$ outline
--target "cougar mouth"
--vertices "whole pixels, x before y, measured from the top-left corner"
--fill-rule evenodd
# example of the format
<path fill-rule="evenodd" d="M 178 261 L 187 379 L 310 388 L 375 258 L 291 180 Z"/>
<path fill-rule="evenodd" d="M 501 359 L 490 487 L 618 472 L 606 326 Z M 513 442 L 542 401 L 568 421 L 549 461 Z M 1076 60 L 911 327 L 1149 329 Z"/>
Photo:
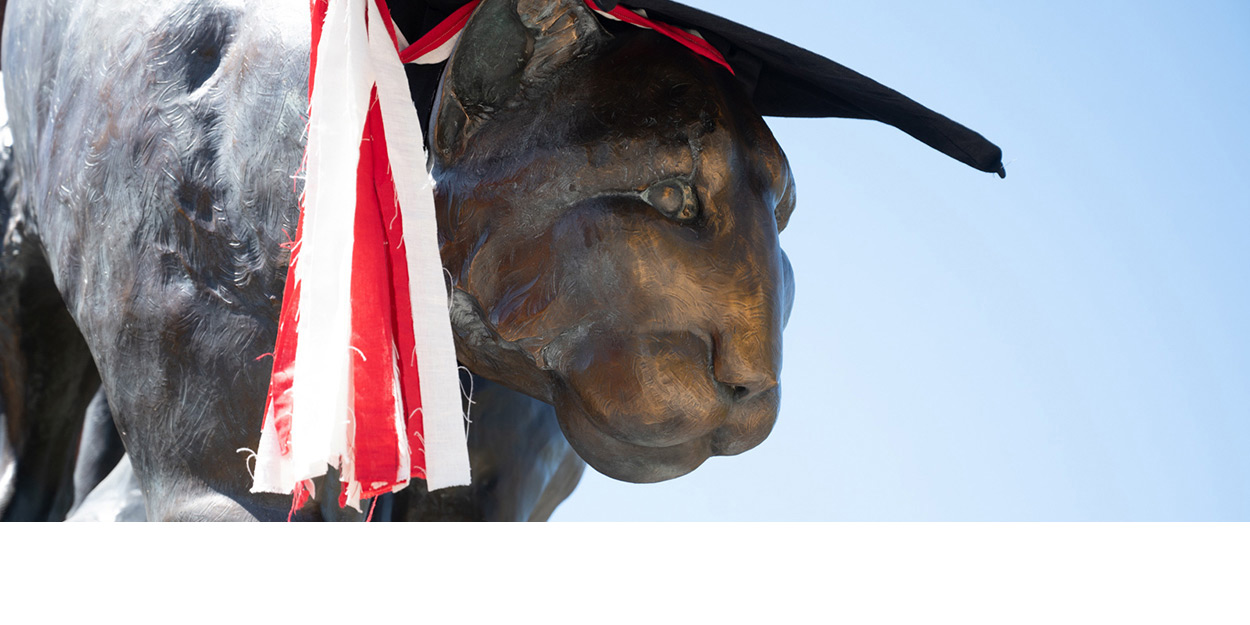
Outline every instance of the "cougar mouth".
<path fill-rule="evenodd" d="M 619 480 L 636 483 L 653 483 L 680 477 L 696 469 L 708 458 L 713 455 L 710 436 L 704 436 L 676 445 L 661 447 L 637 445 L 617 438 L 599 429 L 596 425 L 597 419 L 590 416 L 575 393 L 559 392 L 556 411 L 560 427 L 570 444 L 580 457 L 600 473 Z"/>
<path fill-rule="evenodd" d="M 557 392 L 556 413 L 562 431 L 578 455 L 599 472 L 615 479 L 636 483 L 653 483 L 680 477 L 696 469 L 711 456 L 736 455 L 755 447 L 767 437 L 775 424 L 780 393 L 774 389 L 754 398 L 751 406 L 743 410 L 734 410 L 722 425 L 705 434 L 684 442 L 666 446 L 639 445 L 617 437 L 597 427 L 603 419 L 588 412 L 576 393 L 563 390 Z"/>
<path fill-rule="evenodd" d="M 643 483 L 673 479 L 694 470 L 712 455 L 735 455 L 754 447 L 765 439 L 776 421 L 780 393 L 776 387 L 744 399 L 735 388 L 716 381 L 712 372 L 712 348 L 709 339 L 693 332 L 674 332 L 644 336 L 602 335 L 583 341 L 561 365 L 553 397 L 560 426 L 577 453 L 597 470 L 615 479 Z"/>

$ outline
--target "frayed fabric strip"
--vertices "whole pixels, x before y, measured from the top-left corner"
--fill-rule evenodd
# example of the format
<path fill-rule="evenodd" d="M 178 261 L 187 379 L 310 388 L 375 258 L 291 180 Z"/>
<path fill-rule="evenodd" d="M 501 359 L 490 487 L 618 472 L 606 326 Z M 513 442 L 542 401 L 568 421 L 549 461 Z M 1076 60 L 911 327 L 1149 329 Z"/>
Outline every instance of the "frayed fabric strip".
<path fill-rule="evenodd" d="M 384 0 L 313 0 L 308 137 L 300 225 L 292 251 L 252 492 L 292 493 L 292 515 L 312 496 L 312 479 L 336 468 L 341 484 L 339 504 L 360 509 L 362 500 L 406 487 L 413 478 L 426 478 L 429 490 L 469 483 L 469 464 L 445 282 L 437 243 L 432 184 L 426 171 L 421 128 L 410 98 L 399 52 L 399 39 Z"/>

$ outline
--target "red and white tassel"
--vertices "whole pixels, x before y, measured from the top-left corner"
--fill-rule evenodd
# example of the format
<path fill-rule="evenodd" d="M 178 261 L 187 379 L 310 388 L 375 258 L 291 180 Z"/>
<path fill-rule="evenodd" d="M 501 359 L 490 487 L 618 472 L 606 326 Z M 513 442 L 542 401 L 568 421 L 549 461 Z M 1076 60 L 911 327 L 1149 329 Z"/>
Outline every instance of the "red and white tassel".
<path fill-rule="evenodd" d="M 295 493 L 294 510 L 312 494 L 312 479 L 336 467 L 341 484 L 340 504 L 359 508 L 359 500 L 404 488 L 412 478 L 424 478 L 430 490 L 468 484 L 470 475 L 457 363 L 450 324 L 443 266 L 439 256 L 431 179 L 426 171 L 421 127 L 410 97 L 395 32 L 384 0 L 313 0 L 308 133 L 300 226 L 292 248 L 270 387 L 252 492 Z"/>

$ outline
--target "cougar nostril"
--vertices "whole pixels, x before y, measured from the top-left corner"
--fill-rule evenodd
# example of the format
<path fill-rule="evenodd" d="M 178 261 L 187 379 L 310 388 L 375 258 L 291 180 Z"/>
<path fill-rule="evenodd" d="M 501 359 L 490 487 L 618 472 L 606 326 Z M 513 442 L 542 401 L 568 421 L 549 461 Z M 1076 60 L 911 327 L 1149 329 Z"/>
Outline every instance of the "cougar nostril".
<path fill-rule="evenodd" d="M 751 399 L 776 387 L 777 385 L 775 379 L 766 379 L 762 378 L 757 381 L 742 381 L 738 383 L 728 383 L 722 382 L 735 402 L 743 402 Z"/>
<path fill-rule="evenodd" d="M 779 356 L 765 352 L 759 342 L 751 337 L 741 335 L 729 337 L 723 334 L 713 334 L 712 349 L 712 375 L 734 402 L 745 402 L 776 387 Z"/>

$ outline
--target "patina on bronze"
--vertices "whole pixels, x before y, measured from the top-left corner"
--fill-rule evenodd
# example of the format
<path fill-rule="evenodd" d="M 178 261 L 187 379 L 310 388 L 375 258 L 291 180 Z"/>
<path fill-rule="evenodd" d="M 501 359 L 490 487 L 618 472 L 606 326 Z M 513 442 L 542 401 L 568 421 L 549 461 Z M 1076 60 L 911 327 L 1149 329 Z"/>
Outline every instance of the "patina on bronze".
<path fill-rule="evenodd" d="M 474 14 L 447 69 L 431 135 L 445 262 L 454 275 L 461 360 L 475 371 L 554 404 L 563 430 L 581 457 L 609 476 L 642 483 L 672 478 L 692 470 L 710 456 L 739 453 L 761 442 L 773 426 L 778 407 L 782 328 L 792 300 L 793 282 L 776 234 L 794 206 L 793 181 L 782 151 L 732 75 L 649 30 L 608 34 L 580 0 L 565 1 L 557 12 L 547 3 L 486 0 Z M 500 352 L 516 356 L 501 363 Z"/>
<path fill-rule="evenodd" d="M 784 156 L 757 111 L 775 96 L 766 78 L 735 77 L 657 34 L 599 22 L 580 0 L 485 0 L 446 67 L 413 69 L 414 104 L 428 116 L 443 258 L 449 272 L 458 353 L 476 389 L 469 433 L 474 485 L 428 494 L 416 486 L 379 502 L 374 519 L 543 519 L 572 491 L 586 462 L 616 478 L 642 482 L 682 476 L 712 455 L 740 453 L 764 440 L 777 417 L 782 330 L 792 302 L 794 281 L 777 236 L 795 205 L 794 183 Z M 308 38 L 304 0 L 256 3 L 173 0 L 96 4 L 57 0 L 12 0 L 4 21 L 3 68 L 15 143 L 4 163 L 6 190 L 0 208 L 6 231 L 0 266 L 0 373 L 5 439 L 0 444 L 0 503 L 4 519 L 58 519 L 70 514 L 135 514 L 135 485 L 142 486 L 145 518 L 156 520 L 286 519 L 290 499 L 250 493 L 243 448 L 256 449 L 287 259 L 284 244 L 298 216 L 291 173 L 298 170 L 306 102 Z M 359 519 L 362 515 L 338 508 L 331 478 L 296 519 Z M 401 29 L 420 24 L 447 2 L 395 3 Z M 103 415 L 110 412 L 129 457 L 101 483 L 118 450 Z"/>

